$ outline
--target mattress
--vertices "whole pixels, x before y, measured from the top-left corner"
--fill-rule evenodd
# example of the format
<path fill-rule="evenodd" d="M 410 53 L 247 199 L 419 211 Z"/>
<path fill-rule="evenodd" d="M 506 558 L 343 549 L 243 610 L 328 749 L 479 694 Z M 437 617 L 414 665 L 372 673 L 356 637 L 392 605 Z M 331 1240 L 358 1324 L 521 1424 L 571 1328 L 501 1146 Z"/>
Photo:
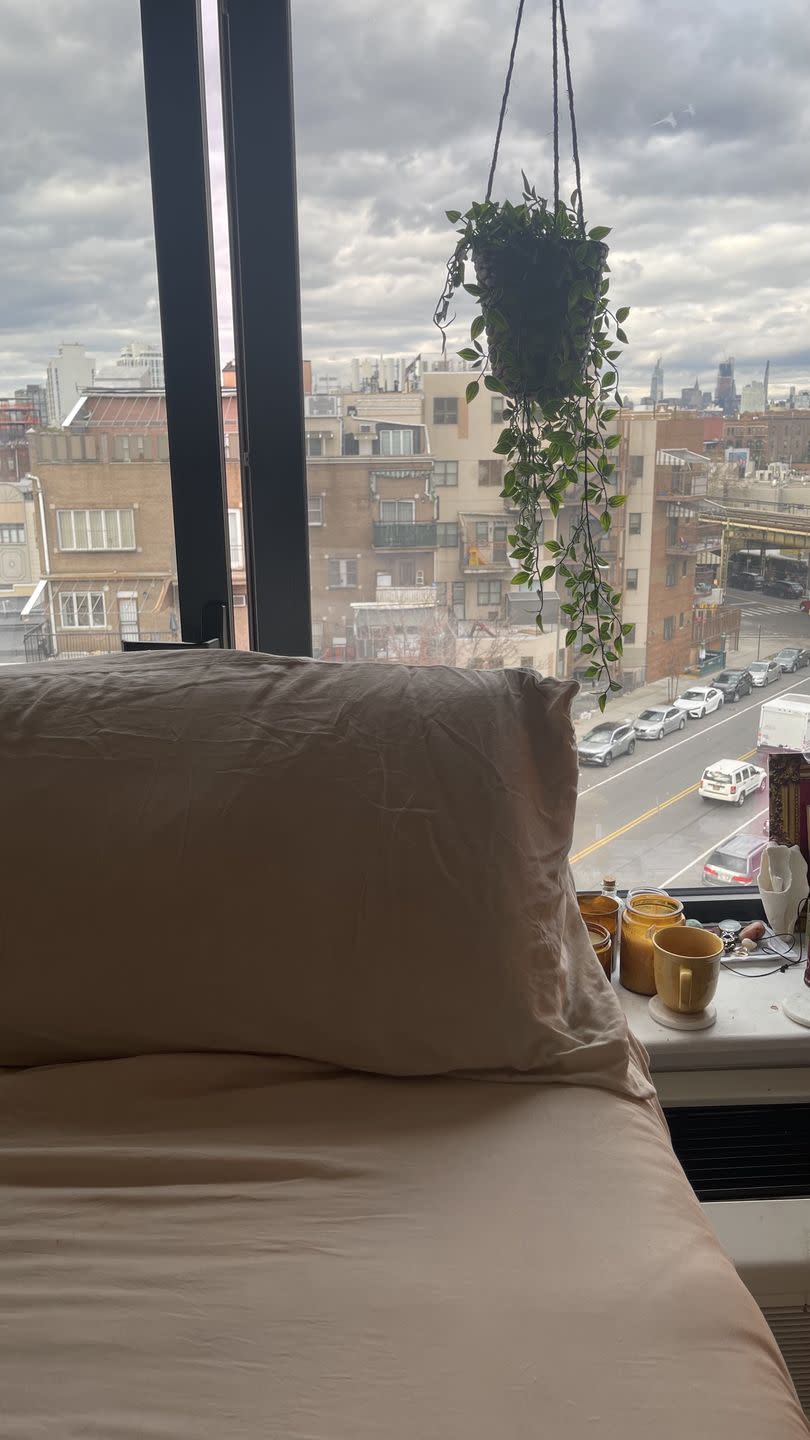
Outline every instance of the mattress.
<path fill-rule="evenodd" d="M 302 1062 L 249 1057 L 167 1055 L 7 1072 L 0 1077 L 0 1437 L 9 1440 L 465 1440 L 629 1440 L 806 1439 L 808 1431 L 770 1331 L 713 1237 L 673 1155 L 656 1104 L 569 1085 L 371 1078 Z"/>

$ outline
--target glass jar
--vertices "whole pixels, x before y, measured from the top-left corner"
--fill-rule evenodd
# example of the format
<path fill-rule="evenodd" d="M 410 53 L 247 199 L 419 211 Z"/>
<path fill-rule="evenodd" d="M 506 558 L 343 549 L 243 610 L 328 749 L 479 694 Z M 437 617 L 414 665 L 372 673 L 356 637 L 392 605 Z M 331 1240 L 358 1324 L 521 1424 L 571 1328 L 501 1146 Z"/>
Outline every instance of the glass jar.
<path fill-rule="evenodd" d="M 585 922 L 589 939 L 597 957 L 609 980 L 611 975 L 613 959 L 613 939 L 605 926 L 589 920 Z"/>
<path fill-rule="evenodd" d="M 648 888 L 629 891 L 624 909 L 621 926 L 620 966 L 619 979 L 624 988 L 650 997 L 656 993 L 654 974 L 654 952 L 651 932 L 665 925 L 685 925 L 682 902 L 662 891 Z"/>
<path fill-rule="evenodd" d="M 612 972 L 612 959 L 617 953 L 617 941 L 621 911 L 621 902 L 617 896 L 598 892 L 584 892 L 577 895 L 580 912 L 590 928 L 592 922 L 598 927 L 604 927 L 608 933 L 611 940 L 611 964 L 608 975 Z"/>

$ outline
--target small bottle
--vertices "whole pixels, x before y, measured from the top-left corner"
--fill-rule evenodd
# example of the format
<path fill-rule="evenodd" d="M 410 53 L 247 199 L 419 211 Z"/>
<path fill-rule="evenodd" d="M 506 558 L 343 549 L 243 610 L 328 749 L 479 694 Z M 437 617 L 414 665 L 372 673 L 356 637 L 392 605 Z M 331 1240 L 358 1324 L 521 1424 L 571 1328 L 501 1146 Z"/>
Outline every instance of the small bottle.
<path fill-rule="evenodd" d="M 614 966 L 618 964 L 619 960 L 622 920 L 624 905 L 617 891 L 617 882 L 615 876 L 610 875 L 603 877 L 601 895 L 615 901 L 616 906 L 615 925 L 611 932 L 613 936 L 613 954 Z"/>

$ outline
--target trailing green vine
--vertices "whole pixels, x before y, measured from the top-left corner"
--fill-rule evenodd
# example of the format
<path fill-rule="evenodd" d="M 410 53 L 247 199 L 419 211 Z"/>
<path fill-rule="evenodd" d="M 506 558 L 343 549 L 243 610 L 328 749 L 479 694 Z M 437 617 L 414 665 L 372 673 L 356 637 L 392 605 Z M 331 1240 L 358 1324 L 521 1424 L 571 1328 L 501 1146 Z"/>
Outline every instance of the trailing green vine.
<path fill-rule="evenodd" d="M 603 711 L 609 692 L 622 689 L 616 677 L 629 627 L 621 621 L 621 596 L 608 579 L 609 565 L 601 547 L 626 496 L 617 493 L 614 453 L 622 439 L 609 428 L 621 408 L 616 363 L 627 338 L 622 327 L 630 310 L 608 308 L 607 227 L 585 230 L 578 192 L 554 207 L 537 194 L 523 174 L 523 204 L 475 202 L 467 212 L 447 211 L 451 223 L 462 222 L 434 319 L 445 339 L 453 296 L 462 286 L 480 305 L 470 329 L 471 344 L 457 353 L 482 373 L 467 386 L 467 403 L 476 398 L 481 385 L 505 398 L 505 424 L 493 452 L 507 458 L 502 495 L 518 512 L 509 541 L 518 569 L 511 583 L 538 587 L 538 628 L 543 629 L 543 583 L 553 578 L 562 583 L 561 613 L 567 620 L 566 646 L 580 639 L 580 651 L 589 661 L 584 677 L 601 683 L 599 705 Z M 555 518 L 573 501 L 576 516 L 568 537 L 546 538 L 546 512 Z M 467 261 L 475 263 L 477 284 L 466 282 Z"/>

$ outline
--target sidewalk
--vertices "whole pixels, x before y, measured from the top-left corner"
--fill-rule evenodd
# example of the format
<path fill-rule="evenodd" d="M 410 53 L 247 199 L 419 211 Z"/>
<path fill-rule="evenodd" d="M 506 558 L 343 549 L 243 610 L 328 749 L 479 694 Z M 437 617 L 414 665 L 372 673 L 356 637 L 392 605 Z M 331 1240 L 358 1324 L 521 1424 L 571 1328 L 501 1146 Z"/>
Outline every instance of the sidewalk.
<path fill-rule="evenodd" d="M 603 718 L 598 706 L 598 688 L 593 695 L 593 707 L 579 714 L 573 723 L 577 740 L 602 719 L 612 720 L 618 723 L 631 720 L 647 707 L 671 703 L 675 696 L 672 692 L 673 677 L 667 677 L 627 692 L 617 693 L 608 700 Z M 726 669 L 744 669 L 757 658 L 757 644 L 748 637 L 741 637 L 740 649 L 728 652 Z M 711 685 L 718 670 L 700 676 L 683 674 L 678 677 L 676 694 L 682 694 L 691 685 Z M 578 699 L 580 704 L 584 703 L 586 692 L 582 686 Z M 768 658 L 763 651 L 763 658 Z"/>

